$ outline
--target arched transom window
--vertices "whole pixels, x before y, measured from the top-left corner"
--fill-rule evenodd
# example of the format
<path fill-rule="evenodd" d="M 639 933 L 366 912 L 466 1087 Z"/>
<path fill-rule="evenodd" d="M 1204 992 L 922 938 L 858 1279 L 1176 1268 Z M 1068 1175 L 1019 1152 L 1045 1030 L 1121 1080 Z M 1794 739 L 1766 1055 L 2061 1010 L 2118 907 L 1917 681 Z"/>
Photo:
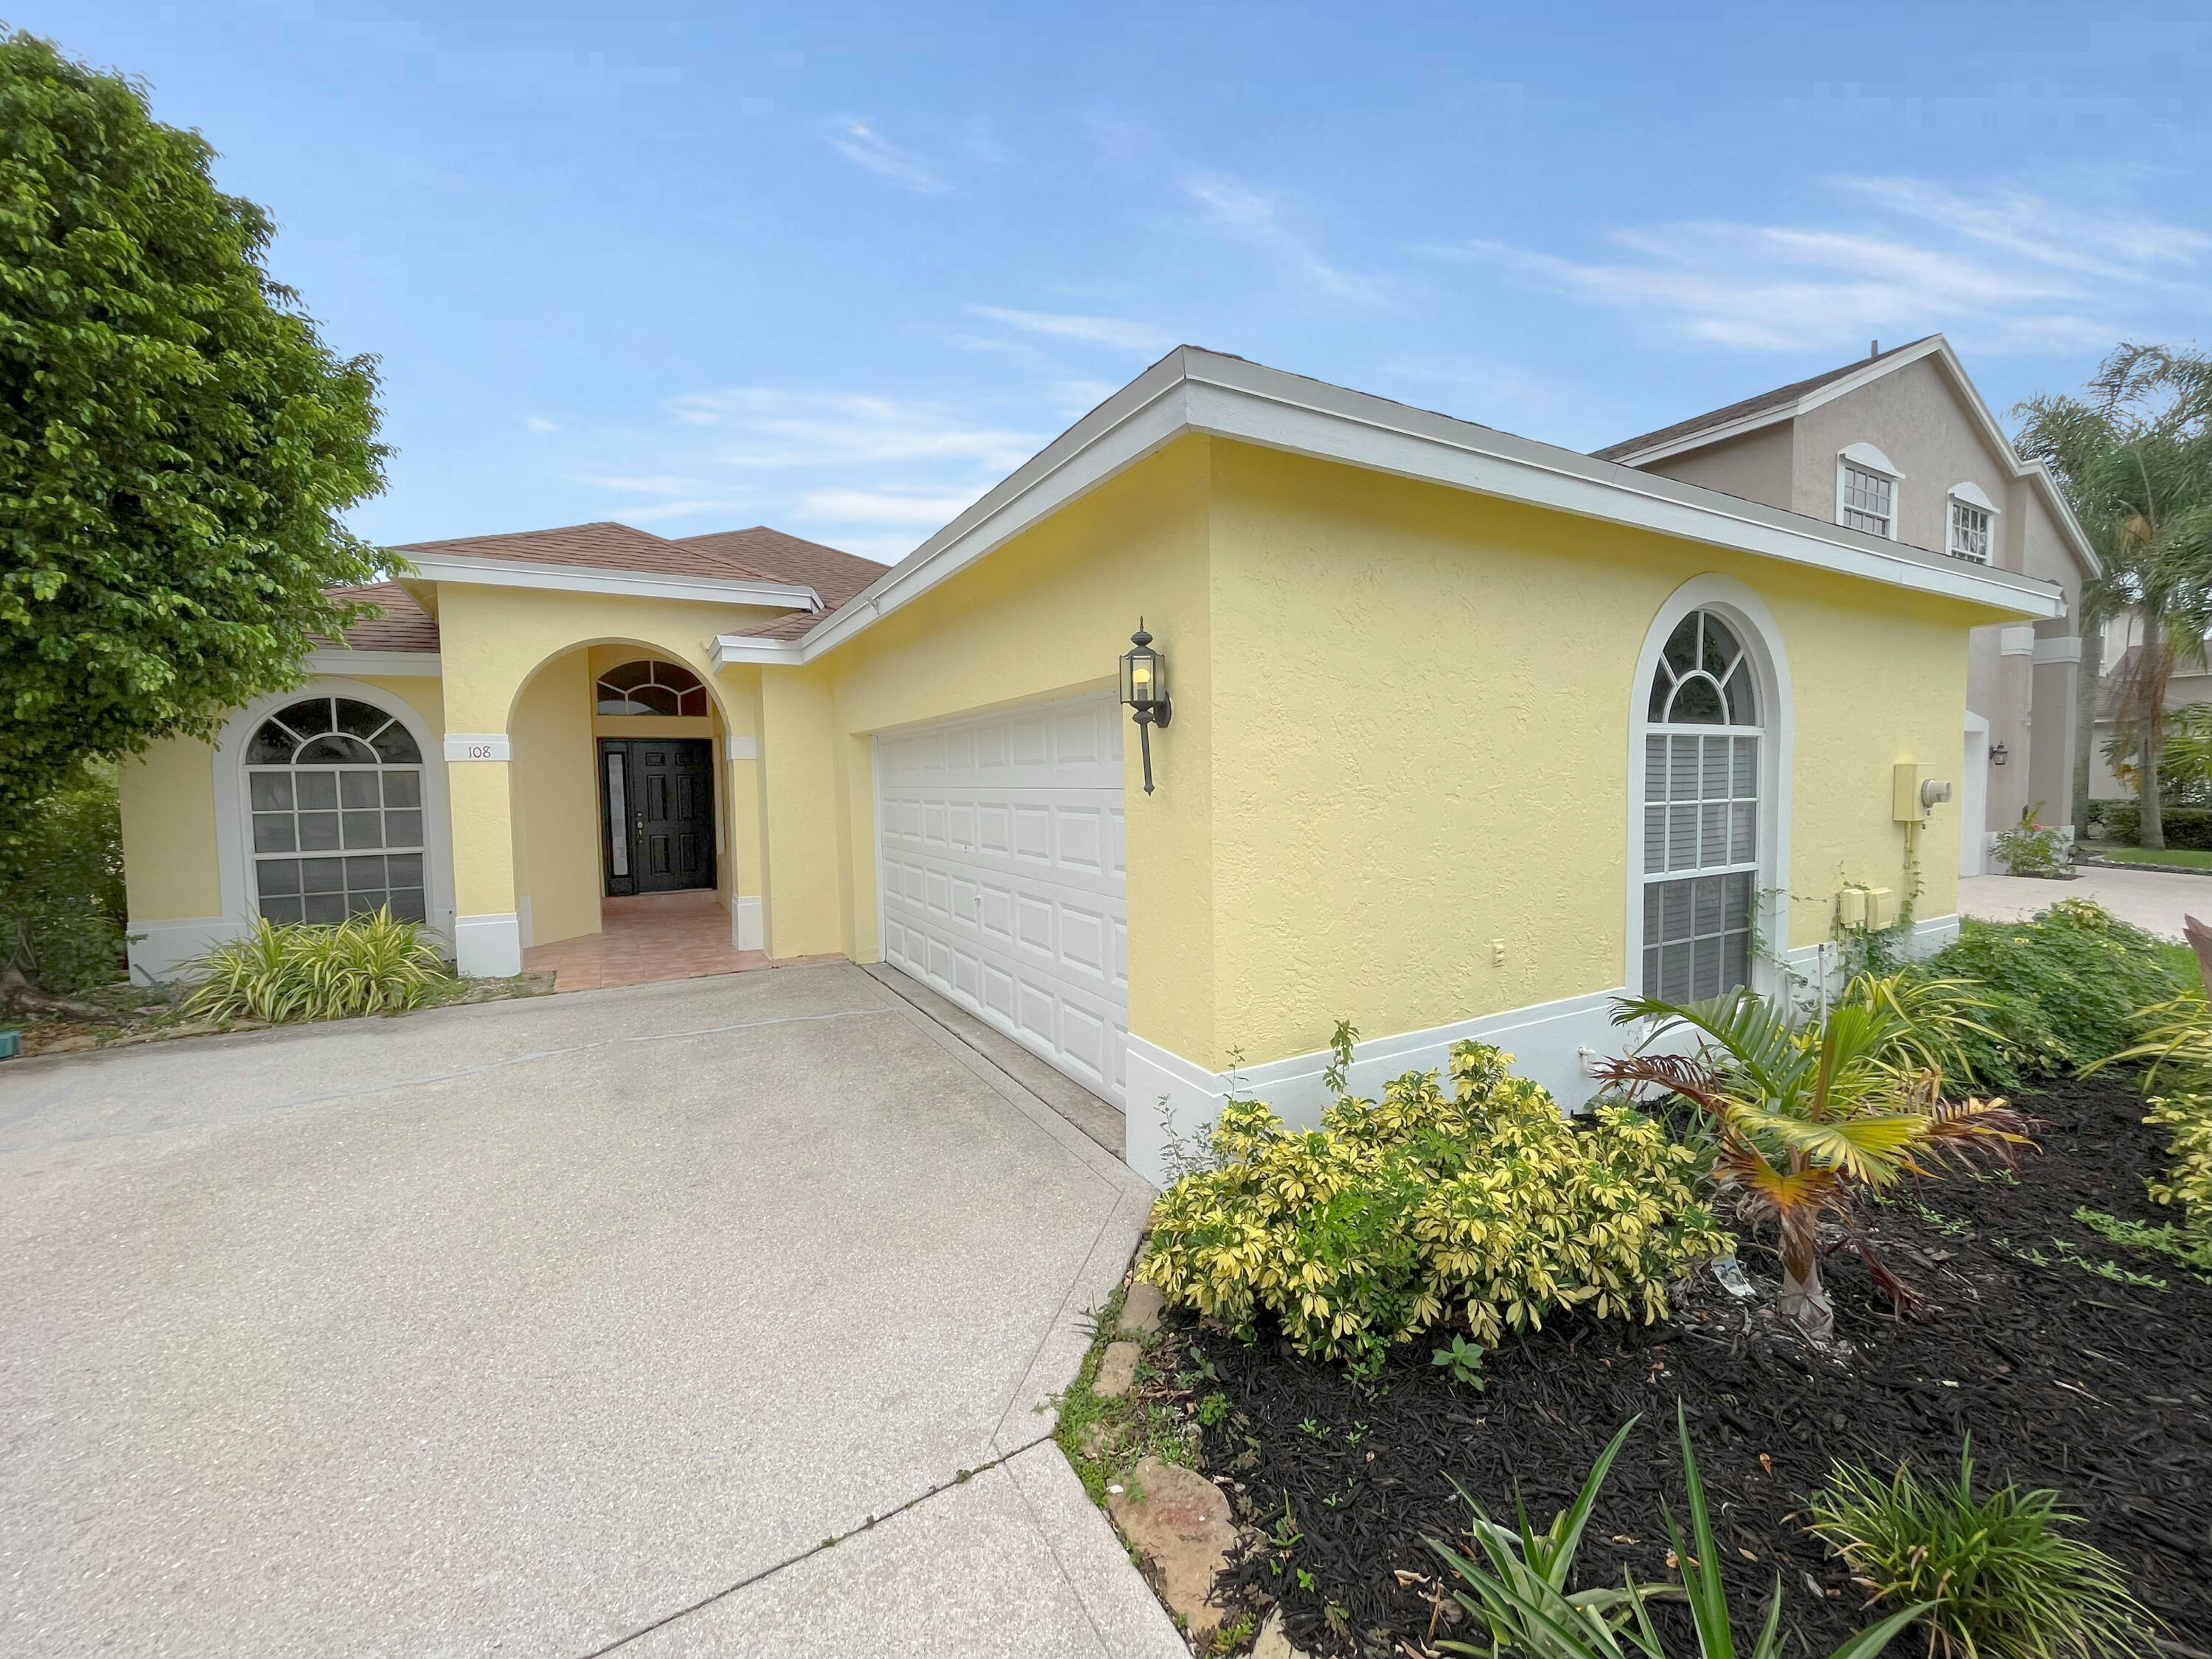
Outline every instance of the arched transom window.
<path fill-rule="evenodd" d="M 672 715 L 703 716 L 708 713 L 707 691 L 699 678 L 684 667 L 664 661 L 639 659 L 611 670 L 597 680 L 596 712 L 604 715 Z"/>
<path fill-rule="evenodd" d="M 1729 623 L 1702 610 L 1686 616 L 1669 636 L 1652 678 L 1646 708 L 1643 859 L 1643 988 L 1644 994 L 1678 1002 L 1710 997 L 1749 981 L 1758 882 L 1762 729 L 1755 667 Z"/>
<path fill-rule="evenodd" d="M 422 756 L 414 738 L 393 716 L 364 701 L 321 696 L 293 703 L 263 723 L 246 755 L 256 897 L 261 915 L 278 922 L 331 923 L 387 905 L 400 920 L 426 921 Z"/>

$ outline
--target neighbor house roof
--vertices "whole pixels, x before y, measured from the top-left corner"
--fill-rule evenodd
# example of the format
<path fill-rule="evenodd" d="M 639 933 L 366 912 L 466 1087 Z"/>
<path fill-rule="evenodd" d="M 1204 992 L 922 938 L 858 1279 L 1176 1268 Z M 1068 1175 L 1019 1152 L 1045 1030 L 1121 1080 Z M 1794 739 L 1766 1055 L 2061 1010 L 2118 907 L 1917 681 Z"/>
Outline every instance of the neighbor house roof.
<path fill-rule="evenodd" d="M 1774 389 L 1674 424 L 1592 452 L 1595 459 L 1617 461 L 1647 451 L 1668 447 L 1708 431 L 1732 427 L 1747 418 L 1793 405 L 1809 393 L 1866 370 L 1869 366 L 1914 352 L 1936 336 L 1929 336 L 1789 385 Z"/>
<path fill-rule="evenodd" d="M 2015 477 L 2027 477 L 2043 499 L 2077 564 L 2087 575 L 2101 574 L 2101 562 L 2049 470 L 2041 462 L 2024 460 L 2017 453 L 1943 335 L 1937 333 L 1647 434 L 1591 452 L 1595 459 L 1643 468 L 1668 458 L 1789 420 L 1912 363 L 1929 359 L 1948 376 L 1987 443 Z"/>
<path fill-rule="evenodd" d="M 1960 599 L 2023 619 L 2063 616 L 2066 598 L 2056 585 L 1999 568 L 1974 564 L 1757 502 L 1192 346 L 1181 346 L 1137 376 L 833 613 L 717 636 L 711 661 L 799 664 L 813 660 L 988 555 L 1031 526 L 1187 434 L 1209 435 L 1650 531 L 1708 545 L 1845 574 L 1894 588 Z"/>
<path fill-rule="evenodd" d="M 397 583 L 388 581 L 365 586 L 333 587 L 324 591 L 332 598 L 343 600 L 365 600 L 380 606 L 385 613 L 380 617 L 357 622 L 347 631 L 341 647 L 355 651 L 435 653 L 441 648 L 438 623 Z M 319 635 L 311 635 L 320 647 L 337 649 Z"/>

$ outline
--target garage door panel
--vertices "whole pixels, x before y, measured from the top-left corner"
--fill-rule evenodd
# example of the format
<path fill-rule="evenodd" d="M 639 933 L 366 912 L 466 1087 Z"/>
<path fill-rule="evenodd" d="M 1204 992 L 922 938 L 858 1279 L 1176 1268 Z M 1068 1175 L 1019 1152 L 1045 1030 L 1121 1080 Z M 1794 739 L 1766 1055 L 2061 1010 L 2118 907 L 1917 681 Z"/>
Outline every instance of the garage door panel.
<path fill-rule="evenodd" d="M 877 767 L 885 957 L 1008 1033 L 1071 1076 L 1118 1103 L 1121 1098 L 1127 1022 L 1126 858 L 1121 793 L 1121 719 L 1115 702 L 1102 696 L 878 739 Z"/>

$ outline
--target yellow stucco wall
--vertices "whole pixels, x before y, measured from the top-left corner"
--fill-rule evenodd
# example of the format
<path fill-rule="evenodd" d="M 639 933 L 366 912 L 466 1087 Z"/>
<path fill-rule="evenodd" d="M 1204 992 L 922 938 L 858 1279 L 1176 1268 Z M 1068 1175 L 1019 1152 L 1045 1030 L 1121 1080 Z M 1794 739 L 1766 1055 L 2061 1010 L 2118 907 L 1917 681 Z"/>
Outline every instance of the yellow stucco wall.
<path fill-rule="evenodd" d="M 1322 1048 L 1339 1015 L 1373 1036 L 1423 1029 L 1620 985 L 1626 974 L 1630 745 L 1637 659 L 1661 605 L 1689 578 L 1712 572 L 1740 579 L 1766 603 L 1780 632 L 1796 702 L 1790 945 L 1825 938 L 1842 877 L 1900 888 L 1904 837 L 1889 817 L 1892 763 L 1917 758 L 1955 774 L 1964 702 L 1966 628 L 1987 614 L 1817 572 L 1246 446 L 1217 442 L 1212 453 L 1214 1030 L 1207 1048 L 1179 1051 L 1215 1066 L 1236 1047 L 1255 1061 Z M 1924 860 L 1922 917 L 1955 910 L 1955 858 Z M 1956 845 L 1956 820 L 1945 806 L 1924 832 L 1932 846 Z M 1132 975 L 1164 965 L 1132 926 Z"/>
<path fill-rule="evenodd" d="M 777 955 L 842 950 L 865 962 L 879 957 L 870 732 L 953 714 L 1104 689 L 1140 615 L 1173 656 L 1177 709 L 1171 732 L 1155 745 L 1157 794 L 1143 796 L 1135 744 L 1127 746 L 1130 938 L 1146 941 L 1147 972 L 1132 975 L 1132 1026 L 1170 1048 L 1211 1042 L 1211 995 L 1204 973 L 1185 966 L 1212 961 L 1207 774 L 1211 704 L 1205 531 L 1208 441 L 1193 436 L 1078 501 L 803 671 L 763 671 L 771 951 Z M 793 872 L 792 862 L 835 848 L 840 867 Z M 817 821 L 806 800 L 829 796 L 837 822 Z M 779 720 L 787 703 L 803 724 Z"/>
<path fill-rule="evenodd" d="M 531 680 L 515 703 L 510 732 L 514 757 L 508 766 L 513 799 L 518 901 L 530 900 L 531 944 L 544 944 L 599 931 L 602 889 L 588 653 L 577 649 L 546 665 Z"/>
<path fill-rule="evenodd" d="M 155 744 L 142 756 L 124 760 L 118 769 L 118 789 L 125 850 L 127 903 L 131 920 L 140 921 L 196 919 L 218 915 L 222 910 L 215 815 L 212 745 L 197 739 L 178 738 Z"/>
<path fill-rule="evenodd" d="M 530 715 L 524 693 L 555 664 L 575 657 L 577 766 L 567 768 L 562 836 L 575 842 L 562 856 L 560 889 L 532 892 L 534 935 L 540 942 L 563 936 L 547 931 L 544 908 L 550 902 L 563 918 L 580 915 L 587 896 L 595 917 L 599 884 L 589 677 L 617 663 L 646 653 L 682 664 L 707 681 L 725 730 L 750 732 L 757 718 L 742 689 L 722 684 L 705 659 L 708 644 L 717 633 L 743 629 L 780 613 L 750 607 L 441 583 L 436 594 L 450 729 L 459 733 L 510 732 L 519 747 Z M 507 775 L 518 763 L 463 761 L 448 767 L 453 813 L 457 907 L 461 916 L 498 915 L 514 910 L 520 891 L 512 851 L 517 845 L 515 786 Z M 718 806 L 726 806 L 727 781 L 717 776 Z M 592 848 L 588 869 L 575 848 Z M 632 735 L 653 734 L 626 720 Z"/>

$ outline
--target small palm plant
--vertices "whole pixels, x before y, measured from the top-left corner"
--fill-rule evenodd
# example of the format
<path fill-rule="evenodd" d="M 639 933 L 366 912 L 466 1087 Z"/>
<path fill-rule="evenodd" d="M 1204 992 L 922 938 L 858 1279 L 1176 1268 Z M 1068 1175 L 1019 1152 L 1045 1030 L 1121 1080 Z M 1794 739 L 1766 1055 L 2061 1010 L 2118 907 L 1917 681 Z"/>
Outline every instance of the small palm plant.
<path fill-rule="evenodd" d="M 1713 1182 L 1735 1194 L 1752 1217 L 1775 1222 L 1784 1275 L 1781 1310 L 1816 1342 L 1833 1337 L 1833 1312 L 1822 1280 L 1823 1223 L 1834 1224 L 1898 1300 L 1910 1294 L 1872 1254 L 1855 1224 L 1860 1194 L 1981 1153 L 2008 1165 L 2026 1140 L 2027 1119 L 2000 1099 L 1947 1100 L 1939 1055 L 1954 1044 L 1957 1005 L 1890 980 L 1862 978 L 1842 1003 L 1804 1024 L 1794 1024 L 1782 1008 L 1741 987 L 1716 998 L 1680 1006 L 1653 999 L 1624 999 L 1616 1006 L 1615 1024 L 1653 1021 L 1655 1037 L 1681 1030 L 1700 1040 L 1694 1054 L 1634 1053 L 1603 1063 L 1599 1077 L 1633 1089 L 1656 1087 L 1689 1100 L 1709 1121 L 1714 1135 Z"/>
<path fill-rule="evenodd" d="M 424 1006 L 448 992 L 454 981 L 419 924 L 396 919 L 384 909 L 335 924 L 277 924 L 261 918 L 247 937 L 224 944 L 184 967 L 183 973 L 199 981 L 179 1008 L 187 1018 L 255 1018 L 274 1024 L 394 1012 Z"/>

